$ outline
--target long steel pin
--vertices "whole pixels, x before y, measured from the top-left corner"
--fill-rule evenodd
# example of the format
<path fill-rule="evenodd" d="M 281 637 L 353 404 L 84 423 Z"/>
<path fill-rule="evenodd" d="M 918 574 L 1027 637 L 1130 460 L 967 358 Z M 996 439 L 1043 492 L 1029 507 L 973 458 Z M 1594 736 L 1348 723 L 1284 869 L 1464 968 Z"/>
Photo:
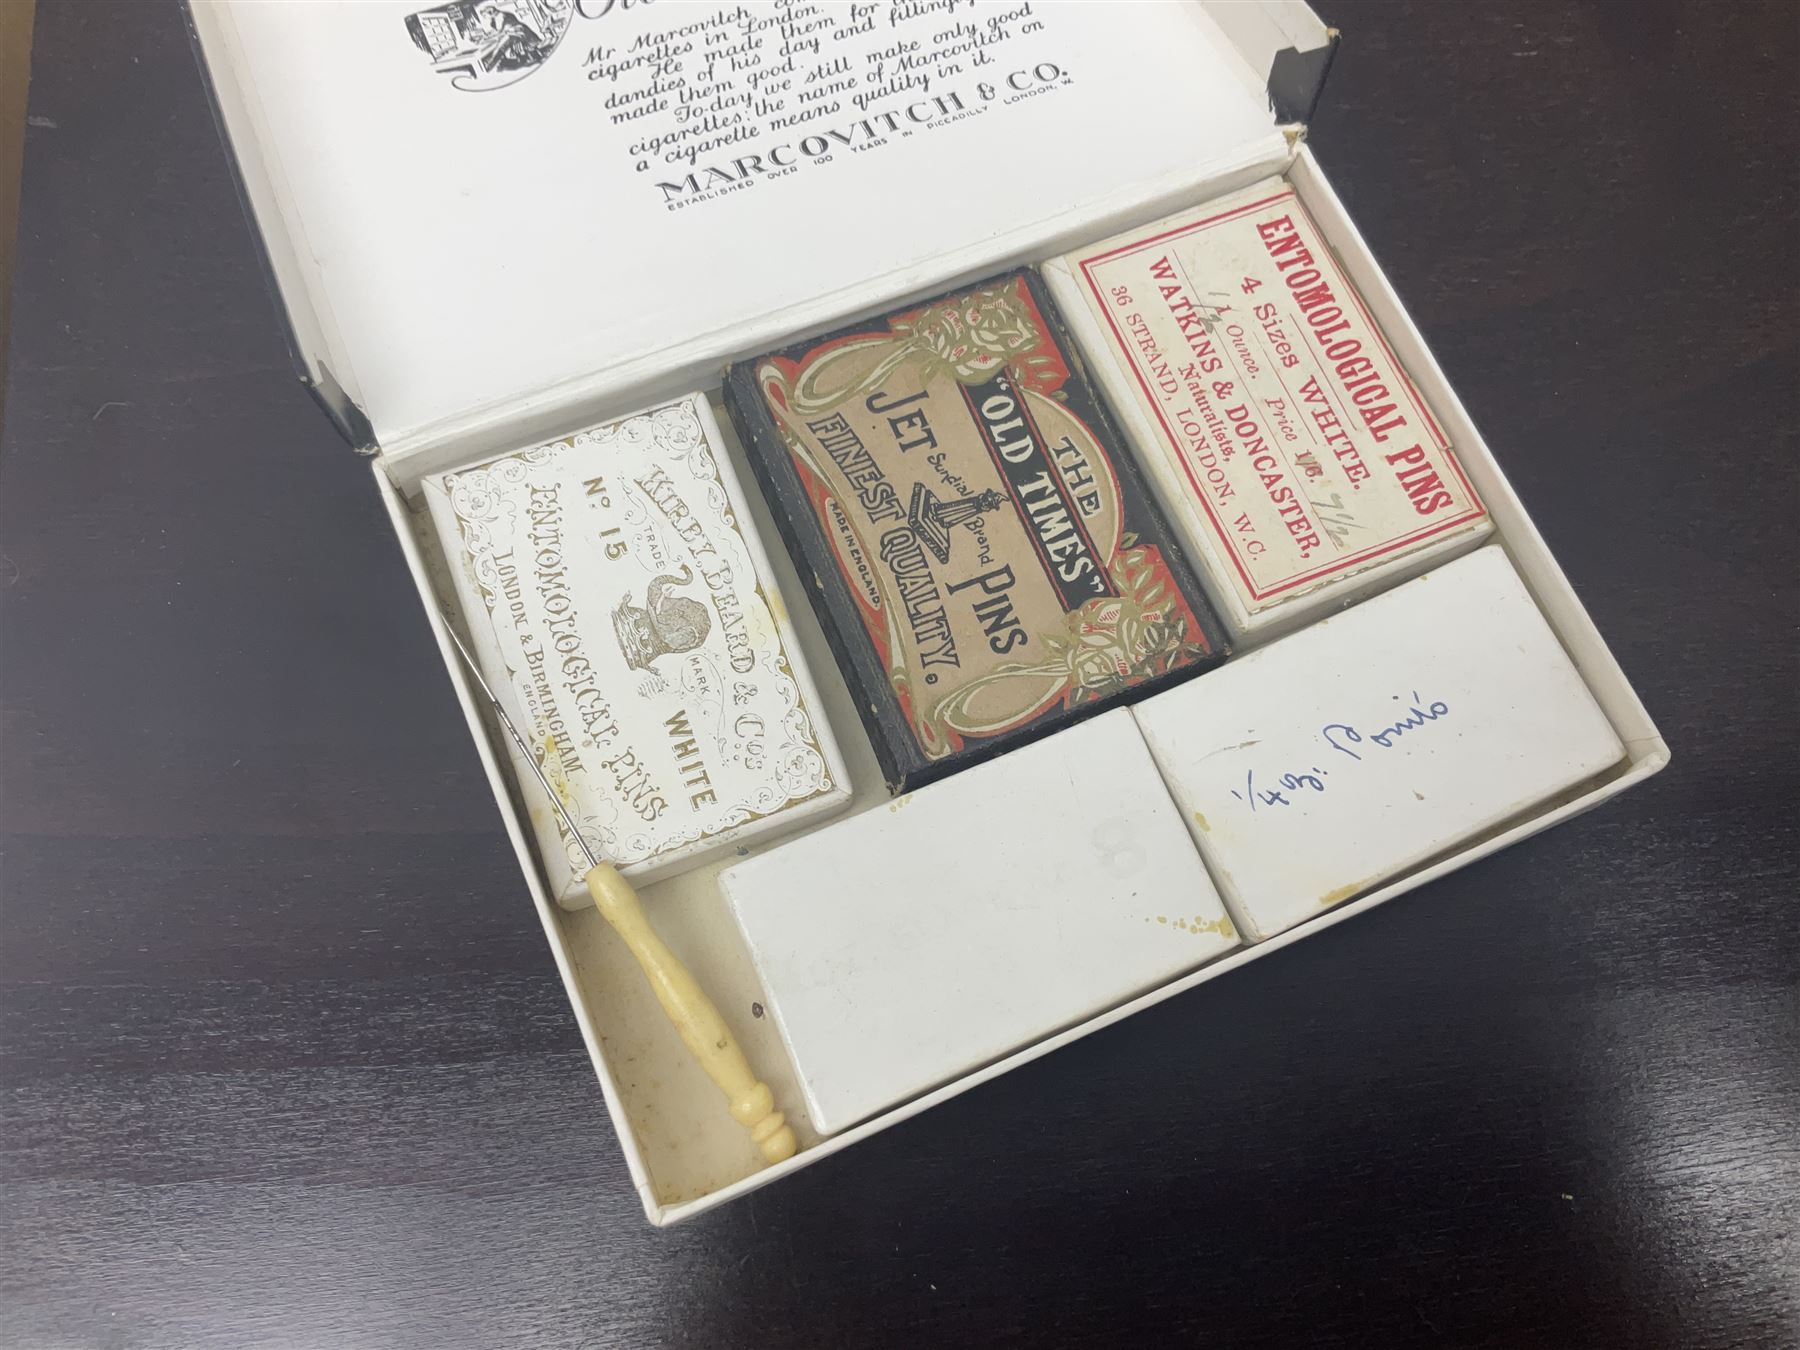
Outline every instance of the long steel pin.
<path fill-rule="evenodd" d="M 524 739 L 455 629 L 446 617 L 445 625 L 466 669 L 497 714 L 499 722 L 531 769 L 554 809 L 564 829 L 579 847 L 591 869 L 601 867 L 604 862 L 587 843 L 533 750 Z"/>
<path fill-rule="evenodd" d="M 565 830 L 576 842 L 590 866 L 584 881 L 598 909 L 627 945 L 686 1046 L 729 1100 L 731 1116 L 748 1128 L 763 1158 L 771 1164 L 794 1155 L 798 1140 L 781 1112 L 775 1111 L 772 1090 L 756 1076 L 719 1011 L 686 968 L 655 932 L 632 885 L 589 846 L 540 762 L 485 677 L 447 616 L 444 624 L 464 666 L 494 710 L 499 721 L 544 790 Z"/>

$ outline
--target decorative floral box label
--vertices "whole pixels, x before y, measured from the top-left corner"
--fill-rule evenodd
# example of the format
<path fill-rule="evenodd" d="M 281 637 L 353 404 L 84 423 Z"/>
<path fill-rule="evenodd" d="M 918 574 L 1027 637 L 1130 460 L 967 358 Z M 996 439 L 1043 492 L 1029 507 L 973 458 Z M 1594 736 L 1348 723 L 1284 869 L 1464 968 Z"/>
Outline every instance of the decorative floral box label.
<path fill-rule="evenodd" d="M 1219 654 L 1211 616 L 1163 521 L 1092 395 L 1033 278 L 1014 273 L 885 319 L 737 366 L 727 378 L 732 407 L 786 536 L 815 582 L 821 616 L 852 679 L 890 783 L 911 786 L 1001 747 L 1007 737 L 1039 731 L 1209 662 Z"/>

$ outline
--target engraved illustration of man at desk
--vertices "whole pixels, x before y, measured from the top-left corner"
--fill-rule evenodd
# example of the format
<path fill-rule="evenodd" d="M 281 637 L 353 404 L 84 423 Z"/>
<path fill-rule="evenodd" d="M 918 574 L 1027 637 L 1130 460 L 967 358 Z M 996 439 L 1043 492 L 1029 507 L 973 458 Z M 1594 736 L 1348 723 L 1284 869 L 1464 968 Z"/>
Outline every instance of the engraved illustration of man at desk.
<path fill-rule="evenodd" d="M 555 50 L 573 17 L 572 0 L 453 0 L 408 16 L 404 23 L 413 43 L 428 55 L 438 73 L 450 75 L 455 88 L 476 91 L 505 86 L 533 71 Z"/>

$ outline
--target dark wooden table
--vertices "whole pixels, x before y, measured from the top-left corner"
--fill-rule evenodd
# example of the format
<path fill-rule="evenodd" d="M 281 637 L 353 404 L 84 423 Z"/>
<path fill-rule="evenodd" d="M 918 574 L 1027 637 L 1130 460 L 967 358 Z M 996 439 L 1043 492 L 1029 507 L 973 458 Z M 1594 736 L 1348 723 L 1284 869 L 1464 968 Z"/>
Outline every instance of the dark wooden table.
<path fill-rule="evenodd" d="M 1313 132 L 1320 156 L 1675 751 L 1673 768 L 1608 807 L 1006 1077 L 765 1192 L 669 1233 L 645 1226 L 534 916 L 368 476 L 293 382 L 174 5 L 43 0 L 38 19 L 0 506 L 3 711 L 4 1240 L 0 1340 L 19 1347 L 859 1346 L 893 1344 L 1792 1345 L 1800 1341 L 1800 917 L 1796 703 L 1797 23 L 1786 4 L 1323 4 L 1348 35 Z"/>

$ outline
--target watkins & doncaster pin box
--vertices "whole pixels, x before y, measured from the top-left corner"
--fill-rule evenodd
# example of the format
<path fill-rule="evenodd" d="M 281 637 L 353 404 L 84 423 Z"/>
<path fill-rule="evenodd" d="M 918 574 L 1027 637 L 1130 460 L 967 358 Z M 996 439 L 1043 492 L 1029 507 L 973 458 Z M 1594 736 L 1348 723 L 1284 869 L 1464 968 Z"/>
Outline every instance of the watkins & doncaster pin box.
<path fill-rule="evenodd" d="M 188 0 L 194 45 L 303 382 L 368 466 L 442 654 L 601 1087 L 631 1180 L 652 1223 L 675 1223 L 856 1145 L 903 1119 L 1132 1012 L 1278 950 L 1620 792 L 1662 766 L 1667 750 L 1305 143 L 1304 132 L 1336 39 L 1298 0 L 1176 0 L 1162 4 L 853 2 L 628 4 L 621 0 L 322 0 L 304 5 Z M 1274 179 L 1291 191 L 1313 251 L 1355 297 L 1391 388 L 1403 377 L 1440 434 L 1421 453 L 1450 449 L 1472 501 L 1624 751 L 1615 767 L 1264 941 L 1213 951 L 1168 924 L 1180 952 L 1151 979 L 1010 1034 L 1000 1057 L 980 1062 L 947 1044 L 938 1079 L 828 1137 L 808 1116 L 800 1074 L 767 1007 L 759 962 L 787 969 L 745 940 L 710 857 L 643 885 L 644 911 L 714 1004 L 796 1133 L 797 1153 L 769 1166 L 645 984 L 629 946 L 595 909 L 558 905 L 565 878 L 513 758 L 454 649 L 444 615 L 467 631 L 482 601 L 460 584 L 457 536 L 434 521 L 428 485 L 676 403 L 706 409 L 719 429 L 718 462 L 743 489 L 735 520 L 766 556 L 757 580 L 769 619 L 812 676 L 818 725 L 834 734 L 852 799 L 843 816 L 798 818 L 784 837 L 828 852 L 832 832 L 891 809 L 890 845 L 910 829 L 884 781 L 917 761 L 882 763 L 865 728 L 874 682 L 838 659 L 854 627 L 828 636 L 801 597 L 830 576 L 780 533 L 794 502 L 755 477 L 769 458 L 718 417 L 727 366 L 816 349 L 825 334 L 880 333 L 891 317 L 1034 267 L 1058 285 L 1058 264 L 1170 220 L 1204 219 L 1235 194 Z M 1124 357 L 1086 331 L 1097 321 L 1086 298 L 1059 306 L 1071 325 L 1070 372 L 1092 371 L 1101 396 L 1079 414 L 1084 427 L 1119 421 L 1129 443 L 1106 442 L 1112 462 L 1155 485 L 1132 532 L 1159 551 L 1198 635 L 1207 636 L 1206 604 L 1184 575 L 1198 573 L 1230 628 L 1238 621 L 1205 538 L 1193 539 L 1158 462 L 1150 412 L 1126 398 Z M 673 691 L 701 649 L 673 651 L 695 629 L 678 565 L 641 574 L 601 605 L 649 636 L 665 608 L 664 652 L 638 651 Z M 961 564 L 975 538 L 959 499 L 1005 486 L 893 479 L 909 519 Z M 1086 725 L 1046 732 L 1032 748 L 1062 762 Z M 1273 425 L 1273 385 L 1251 379 L 1245 416 Z M 628 664 L 599 693 L 620 702 L 649 674 Z M 1385 575 L 1333 593 L 1330 607 L 1402 579 Z M 760 834 L 733 843 L 752 861 L 777 842 Z M 1167 915 L 1210 912 L 1172 895 Z M 1002 772 L 1011 749 L 966 773 Z M 1246 649 L 1266 632 L 1244 624 Z"/>
<path fill-rule="evenodd" d="M 1045 270 L 1100 372 L 1234 632 L 1260 632 L 1305 620 L 1476 543 L 1492 529 L 1487 513 L 1435 419 L 1291 186 L 1274 179 L 1055 259 Z"/>

